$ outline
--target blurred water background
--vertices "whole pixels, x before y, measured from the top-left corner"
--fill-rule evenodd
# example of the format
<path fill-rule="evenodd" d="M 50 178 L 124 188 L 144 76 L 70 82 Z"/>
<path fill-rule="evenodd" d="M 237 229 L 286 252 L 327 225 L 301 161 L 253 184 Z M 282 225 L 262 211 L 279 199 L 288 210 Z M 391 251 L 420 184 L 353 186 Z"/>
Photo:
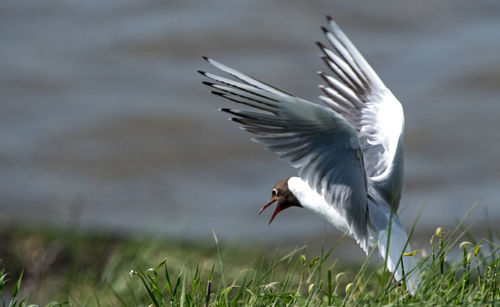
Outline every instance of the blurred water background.
<path fill-rule="evenodd" d="M 332 15 L 403 104 L 406 114 L 406 186 L 401 205 L 403 221 L 409 226 L 425 206 L 416 232 L 431 231 L 438 226 L 454 225 L 476 201 L 481 201 L 470 220 L 484 226 L 486 209 L 492 222 L 500 218 L 500 100 L 500 1 L 399 1 L 130 1 L 61 1 L 14 0 L 0 2 L 0 223 L 55 224 L 122 233 L 153 232 L 184 238 L 203 238 L 211 235 L 211 228 L 222 238 L 274 242 L 336 232 L 318 216 L 296 208 L 281 213 L 271 226 L 266 226 L 270 213 L 257 216 L 258 210 L 269 198 L 272 187 L 279 178 L 296 174 L 295 170 L 255 143 L 217 110 L 229 103 L 209 94 L 196 70 L 214 70 L 200 58 L 207 55 L 296 95 L 317 102 L 319 78 L 315 71 L 325 70 L 314 42 L 325 41 L 319 27 L 326 24 L 325 14 Z"/>

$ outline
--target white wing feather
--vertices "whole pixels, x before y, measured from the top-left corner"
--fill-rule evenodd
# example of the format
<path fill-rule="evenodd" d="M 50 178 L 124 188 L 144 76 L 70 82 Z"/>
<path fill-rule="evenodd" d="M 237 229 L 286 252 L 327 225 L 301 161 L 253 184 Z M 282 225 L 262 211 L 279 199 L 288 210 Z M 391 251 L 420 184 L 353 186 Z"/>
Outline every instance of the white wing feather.
<path fill-rule="evenodd" d="M 367 176 L 375 178 L 387 172 L 392 172 L 392 167 L 403 131 L 404 123 L 404 113 L 400 103 L 380 79 L 368 63 L 335 22 L 330 17 L 328 21 L 331 29 L 322 28 L 333 49 L 331 50 L 320 43 L 318 45 L 324 54 L 322 58 L 338 79 L 337 81 L 332 77 L 320 72 L 320 76 L 326 81 L 327 86 L 320 86 L 326 96 L 321 97 L 323 101 L 335 111 L 342 115 L 356 130 L 362 147 Z"/>

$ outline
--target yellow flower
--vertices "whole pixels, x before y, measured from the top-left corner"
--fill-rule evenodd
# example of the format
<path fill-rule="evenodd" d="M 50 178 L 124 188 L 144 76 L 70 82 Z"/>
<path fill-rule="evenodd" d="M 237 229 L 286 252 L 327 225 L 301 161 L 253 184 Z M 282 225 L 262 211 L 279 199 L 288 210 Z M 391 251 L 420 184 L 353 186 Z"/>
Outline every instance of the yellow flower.
<path fill-rule="evenodd" d="M 477 257 L 479 249 L 483 246 L 481 245 L 477 245 L 474 250 L 474 256 Z"/>
<path fill-rule="evenodd" d="M 443 228 L 442 230 L 442 227 L 438 227 L 435 232 L 436 237 L 437 236 L 440 236 L 442 232 Z"/>
<path fill-rule="evenodd" d="M 403 253 L 403 256 L 413 256 L 419 253 L 420 251 L 418 250 L 416 250 L 411 252 L 405 253 Z"/>
<path fill-rule="evenodd" d="M 345 290 L 346 293 L 350 293 L 349 292 L 353 285 L 353 283 L 350 283 L 346 285 Z"/>

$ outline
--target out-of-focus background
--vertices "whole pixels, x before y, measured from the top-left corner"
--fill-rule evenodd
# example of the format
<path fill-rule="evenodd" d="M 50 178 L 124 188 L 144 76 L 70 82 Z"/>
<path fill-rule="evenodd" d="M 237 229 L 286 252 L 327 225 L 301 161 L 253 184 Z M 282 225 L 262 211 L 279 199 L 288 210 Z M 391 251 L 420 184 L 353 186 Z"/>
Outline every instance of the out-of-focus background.
<path fill-rule="evenodd" d="M 330 14 L 344 30 L 403 104 L 406 114 L 406 186 L 401 205 L 401 217 L 406 225 L 411 225 L 421 208 L 426 206 L 415 231 L 432 231 L 438 226 L 453 225 L 478 200 L 480 205 L 472 214 L 471 220 L 482 225 L 487 208 L 491 221 L 500 218 L 500 120 L 500 2 L 488 1 L 302 1 L 25 1 L 3 1 L 0 5 L 0 224 L 63 225 L 98 231 L 128 234 L 143 232 L 160 233 L 183 239 L 197 239 L 211 236 L 211 228 L 223 239 L 265 242 L 291 241 L 326 233 L 339 234 L 319 217 L 299 209 L 286 210 L 268 227 L 269 211 L 258 217 L 258 210 L 269 198 L 272 187 L 279 178 L 296 174 L 295 170 L 255 143 L 217 110 L 229 103 L 209 94 L 196 70 L 215 71 L 200 57 L 206 55 L 301 97 L 317 102 L 319 78 L 315 71 L 325 70 L 314 42 L 325 41 L 319 27 L 326 24 L 325 15 Z"/>

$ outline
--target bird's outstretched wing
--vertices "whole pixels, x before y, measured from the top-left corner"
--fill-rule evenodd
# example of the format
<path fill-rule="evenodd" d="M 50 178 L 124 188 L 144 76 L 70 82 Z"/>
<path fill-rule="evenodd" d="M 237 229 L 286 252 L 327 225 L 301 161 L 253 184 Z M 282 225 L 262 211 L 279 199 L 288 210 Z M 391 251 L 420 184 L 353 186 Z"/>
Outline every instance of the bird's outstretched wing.
<path fill-rule="evenodd" d="M 279 154 L 280 158 L 286 161 L 299 170 L 299 176 L 306 182 L 330 204 L 334 206 L 346 218 L 352 235 L 366 251 L 368 247 L 367 224 L 367 189 L 362 154 L 356 131 L 344 118 L 328 108 L 308 102 L 241 73 L 218 62 L 205 58 L 211 64 L 232 77 L 228 78 L 204 72 L 200 73 L 215 82 L 203 82 L 214 89 L 213 93 L 237 103 L 252 107 L 258 110 L 250 111 L 225 108 L 220 110 L 232 115 L 232 120 L 240 124 L 243 129 L 257 135 L 253 140 L 265 144 L 267 149 Z"/>
<path fill-rule="evenodd" d="M 331 45 L 332 49 L 327 48 L 322 43 L 317 43 L 323 53 L 322 59 L 331 70 L 336 78 L 319 71 L 327 86 L 319 85 L 326 96 L 319 96 L 329 107 L 348 121 L 356 131 L 362 149 L 368 180 L 380 185 L 379 188 L 384 189 L 390 194 L 392 189 L 400 189 L 402 172 L 402 137 L 404 125 L 404 116 L 401 104 L 387 88 L 357 49 L 339 27 L 331 18 L 327 17 L 330 29 L 322 28 L 324 33 Z"/>

